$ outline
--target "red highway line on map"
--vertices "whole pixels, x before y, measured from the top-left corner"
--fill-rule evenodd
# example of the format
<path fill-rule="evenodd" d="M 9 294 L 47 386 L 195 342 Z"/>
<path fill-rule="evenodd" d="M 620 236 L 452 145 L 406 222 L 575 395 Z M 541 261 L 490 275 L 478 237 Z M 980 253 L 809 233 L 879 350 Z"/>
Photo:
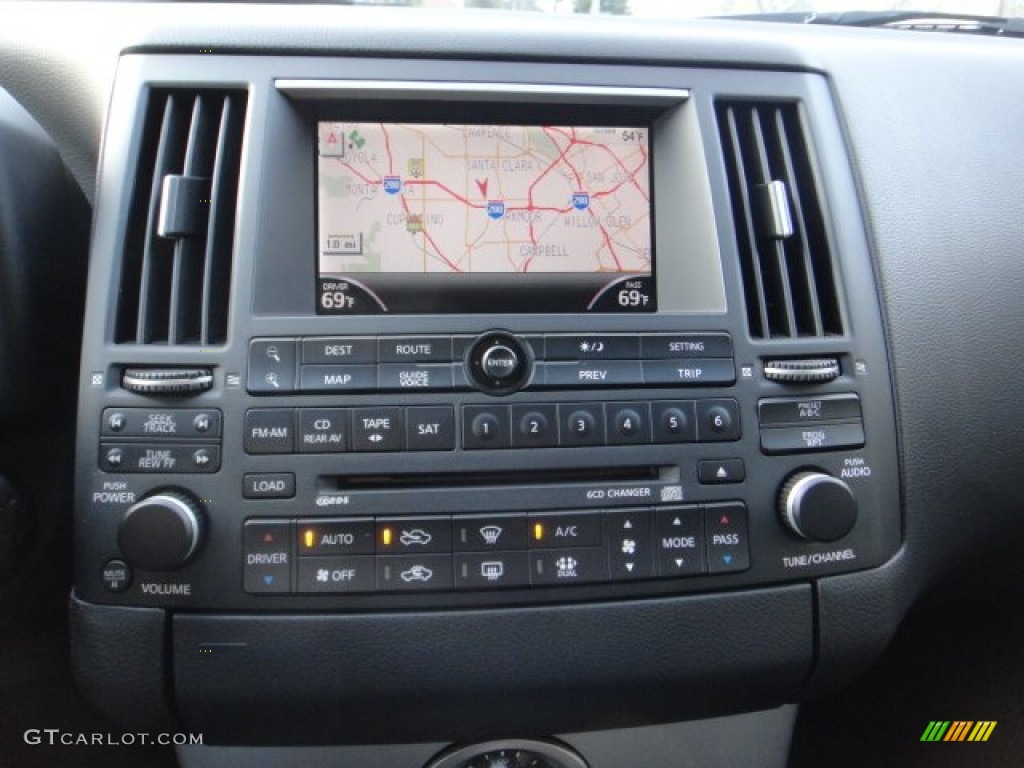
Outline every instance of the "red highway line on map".
<path fill-rule="evenodd" d="M 461 272 L 462 270 L 446 256 L 437 245 L 425 228 L 422 228 L 420 231 L 436 252 L 438 257 L 451 269 L 456 272 Z M 410 215 L 408 203 L 403 195 L 401 201 L 407 217 Z"/>

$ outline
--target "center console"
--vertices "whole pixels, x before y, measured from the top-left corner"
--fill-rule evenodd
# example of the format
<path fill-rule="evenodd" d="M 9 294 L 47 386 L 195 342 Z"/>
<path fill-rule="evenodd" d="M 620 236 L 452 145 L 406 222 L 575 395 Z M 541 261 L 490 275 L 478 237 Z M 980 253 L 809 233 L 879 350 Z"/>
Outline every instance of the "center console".
<path fill-rule="evenodd" d="M 814 74 L 479 62 L 471 82 L 458 62 L 134 54 L 122 58 L 108 126 L 93 252 L 87 327 L 105 330 L 85 339 L 78 432 L 75 616 L 84 642 L 79 674 L 101 704 L 123 720 L 178 718 L 223 743 L 299 743 L 532 736 L 777 704 L 795 697 L 814 662 L 814 583 L 819 578 L 877 567 L 894 555 L 900 541 L 895 425 L 881 319 L 853 184 L 827 86 Z M 152 684 L 153 700 L 133 710 L 114 692 L 104 642 L 115 619 L 138 624 L 132 660 Z M 463 700 L 487 689 L 505 691 L 488 718 Z M 600 694 L 587 708 L 565 706 L 589 690 Z M 438 709 L 416 708 L 414 691 L 426 691 Z"/>

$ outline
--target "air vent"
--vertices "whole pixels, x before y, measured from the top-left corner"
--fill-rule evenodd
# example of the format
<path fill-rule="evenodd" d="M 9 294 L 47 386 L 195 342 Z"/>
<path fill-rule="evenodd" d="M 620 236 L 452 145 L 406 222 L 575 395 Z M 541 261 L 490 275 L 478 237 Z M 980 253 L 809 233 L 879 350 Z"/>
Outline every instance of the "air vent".
<path fill-rule="evenodd" d="M 115 338 L 118 343 L 186 345 L 213 345 L 226 341 L 233 242 L 246 94 L 243 90 L 152 89 L 149 94 L 124 245 Z"/>
<path fill-rule="evenodd" d="M 820 192 L 816 179 L 815 166 L 802 123 L 800 105 L 792 102 L 770 102 L 720 101 L 715 106 L 725 158 L 738 246 L 740 253 L 749 329 L 753 337 L 766 339 L 842 335 L 843 326 Z"/>

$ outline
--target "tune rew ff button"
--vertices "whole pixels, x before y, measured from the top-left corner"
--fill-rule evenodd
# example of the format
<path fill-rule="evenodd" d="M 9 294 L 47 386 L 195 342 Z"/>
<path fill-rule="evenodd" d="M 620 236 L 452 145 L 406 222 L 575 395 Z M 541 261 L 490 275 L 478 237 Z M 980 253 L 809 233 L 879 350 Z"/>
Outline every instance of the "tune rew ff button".
<path fill-rule="evenodd" d="M 470 347 L 465 362 L 468 378 L 480 389 L 490 394 L 499 395 L 510 394 L 523 388 L 529 381 L 532 369 L 532 359 L 528 346 L 513 335 L 502 332 L 495 332 L 484 335 Z"/>

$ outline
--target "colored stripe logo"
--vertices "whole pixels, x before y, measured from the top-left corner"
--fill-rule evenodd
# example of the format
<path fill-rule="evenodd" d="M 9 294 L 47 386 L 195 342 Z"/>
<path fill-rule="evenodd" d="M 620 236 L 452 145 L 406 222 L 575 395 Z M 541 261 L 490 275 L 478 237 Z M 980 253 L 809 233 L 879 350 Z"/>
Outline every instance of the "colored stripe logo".
<path fill-rule="evenodd" d="M 920 739 L 923 742 L 961 742 L 965 741 L 978 742 L 988 741 L 998 721 L 930 721 Z"/>

